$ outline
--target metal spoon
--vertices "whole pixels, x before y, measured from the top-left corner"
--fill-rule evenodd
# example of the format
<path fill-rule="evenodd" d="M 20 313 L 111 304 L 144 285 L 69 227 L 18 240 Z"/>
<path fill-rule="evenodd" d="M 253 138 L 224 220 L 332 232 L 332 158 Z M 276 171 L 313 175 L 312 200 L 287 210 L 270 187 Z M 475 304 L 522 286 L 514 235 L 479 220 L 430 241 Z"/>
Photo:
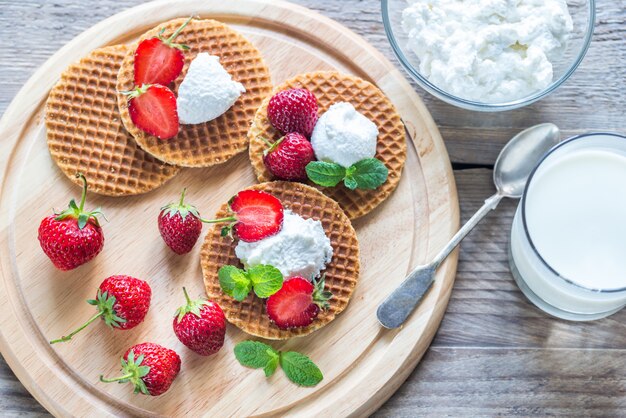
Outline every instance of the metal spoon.
<path fill-rule="evenodd" d="M 522 196 L 528 177 L 540 158 L 553 146 L 560 141 L 560 133 L 558 127 L 550 123 L 546 123 L 531 127 L 519 133 L 510 140 L 501 151 L 495 164 L 493 174 L 493 180 L 497 189 L 497 193 L 487 199 L 482 207 L 468 220 L 429 264 L 419 266 L 412 271 L 398 288 L 378 307 L 377 316 L 380 323 L 387 328 L 396 328 L 403 324 L 407 318 L 421 300 L 432 284 L 438 267 L 465 237 L 491 210 L 495 209 L 503 197 L 518 198 Z"/>

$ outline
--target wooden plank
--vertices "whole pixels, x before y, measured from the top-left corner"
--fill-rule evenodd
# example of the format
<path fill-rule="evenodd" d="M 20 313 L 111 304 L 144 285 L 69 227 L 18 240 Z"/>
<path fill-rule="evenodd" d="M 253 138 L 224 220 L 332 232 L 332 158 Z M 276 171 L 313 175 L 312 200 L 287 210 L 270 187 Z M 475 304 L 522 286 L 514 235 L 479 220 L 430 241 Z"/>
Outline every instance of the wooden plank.
<path fill-rule="evenodd" d="M 485 349 L 463 348 L 448 349 L 432 346 L 422 362 L 391 400 L 377 411 L 374 417 L 409 417 L 424 416 L 435 417 L 450 416 L 467 417 L 500 416 L 554 416 L 577 417 L 597 416 L 612 417 L 623 416 L 626 405 L 626 376 L 623 371 L 626 366 L 626 350 L 546 349 Z"/>

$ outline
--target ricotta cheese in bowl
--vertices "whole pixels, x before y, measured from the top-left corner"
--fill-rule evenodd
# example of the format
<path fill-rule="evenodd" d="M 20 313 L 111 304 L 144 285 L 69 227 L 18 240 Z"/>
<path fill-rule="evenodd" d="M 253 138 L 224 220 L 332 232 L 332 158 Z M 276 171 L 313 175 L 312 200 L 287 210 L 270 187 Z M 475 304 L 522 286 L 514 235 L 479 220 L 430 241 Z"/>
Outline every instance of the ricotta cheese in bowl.
<path fill-rule="evenodd" d="M 466 99 L 486 103 L 494 103 L 517 100 L 547 88 L 553 80 L 553 63 L 561 57 L 573 30 L 573 21 L 564 0 L 409 0 L 402 14 L 402 26 L 408 37 L 408 47 L 419 57 L 419 72 L 433 84 L 450 94 Z"/>

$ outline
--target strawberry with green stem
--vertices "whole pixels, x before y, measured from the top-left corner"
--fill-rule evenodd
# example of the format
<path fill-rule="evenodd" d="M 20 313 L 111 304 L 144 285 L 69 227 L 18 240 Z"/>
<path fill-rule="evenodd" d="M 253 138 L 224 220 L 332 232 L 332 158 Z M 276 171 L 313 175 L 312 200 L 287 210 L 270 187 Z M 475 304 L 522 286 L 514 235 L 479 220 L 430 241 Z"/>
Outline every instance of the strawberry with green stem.
<path fill-rule="evenodd" d="M 130 276 L 117 275 L 106 278 L 99 286 L 96 297 L 87 301 L 90 305 L 96 306 L 98 312 L 76 330 L 67 335 L 55 340 L 50 341 L 50 344 L 69 341 L 75 335 L 99 318 L 103 319 L 105 324 L 111 328 L 124 330 L 133 328 L 143 321 L 149 309 L 152 291 L 147 282 Z"/>
<path fill-rule="evenodd" d="M 96 215 L 103 215 L 99 208 L 92 211 L 86 211 L 84 208 L 87 190 L 87 180 L 83 174 L 77 173 L 76 177 L 81 179 L 83 183 L 81 199 L 78 206 L 73 198 L 65 211 L 48 216 L 41 221 L 38 231 L 38 238 L 42 249 L 56 267 L 64 271 L 71 270 L 91 260 L 99 254 L 104 244 L 104 236 Z"/>
<path fill-rule="evenodd" d="M 168 390 L 180 371 L 181 365 L 181 360 L 178 354 L 174 351 L 154 343 L 146 342 L 129 348 L 124 355 L 121 360 L 122 369 L 123 375 L 115 378 L 104 378 L 101 374 L 100 381 L 104 383 L 118 382 L 120 383 L 131 382 L 134 388 L 134 393 L 139 393 L 152 396 L 158 396 L 164 393 Z"/>

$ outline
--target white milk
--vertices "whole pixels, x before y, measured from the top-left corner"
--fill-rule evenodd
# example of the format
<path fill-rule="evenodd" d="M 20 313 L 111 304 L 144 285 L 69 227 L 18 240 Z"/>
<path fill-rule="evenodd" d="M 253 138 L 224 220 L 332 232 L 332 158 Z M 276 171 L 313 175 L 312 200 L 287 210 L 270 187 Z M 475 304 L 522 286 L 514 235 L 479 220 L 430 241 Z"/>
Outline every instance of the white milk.
<path fill-rule="evenodd" d="M 537 305 L 548 312 L 567 319 L 594 319 L 611 314 L 626 304 L 626 256 L 626 137 L 596 134 L 577 138 L 562 144 L 542 162 L 529 181 L 528 187 L 514 219 L 511 240 L 511 266 L 515 277 L 522 290 Z"/>

